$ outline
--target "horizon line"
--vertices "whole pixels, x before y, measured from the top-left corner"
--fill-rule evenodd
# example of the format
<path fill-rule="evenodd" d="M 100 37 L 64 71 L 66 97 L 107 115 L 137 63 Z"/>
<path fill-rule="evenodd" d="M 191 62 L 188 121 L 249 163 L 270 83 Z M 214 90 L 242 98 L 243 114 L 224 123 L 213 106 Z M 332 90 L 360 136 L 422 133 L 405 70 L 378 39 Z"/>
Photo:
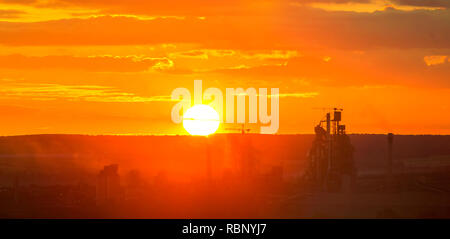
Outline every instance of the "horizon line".
<path fill-rule="evenodd" d="M 181 136 L 202 137 L 207 137 L 217 135 L 242 135 L 242 133 L 217 133 L 207 136 L 198 136 L 186 134 L 82 134 L 72 133 L 74 134 L 68 133 L 44 133 L 40 134 L 28 134 L 6 135 L 0 135 L 0 137 L 13 137 L 36 136 L 135 136 L 133 137 L 140 136 Z M 315 135 L 315 133 L 297 133 L 275 134 L 271 134 L 249 133 L 245 133 L 245 135 L 250 135 L 273 136 L 285 136 L 308 135 Z M 393 135 L 402 136 L 450 136 L 450 134 L 395 134 Z M 384 134 L 382 133 L 350 133 L 346 135 L 386 135 L 390 132 Z"/>

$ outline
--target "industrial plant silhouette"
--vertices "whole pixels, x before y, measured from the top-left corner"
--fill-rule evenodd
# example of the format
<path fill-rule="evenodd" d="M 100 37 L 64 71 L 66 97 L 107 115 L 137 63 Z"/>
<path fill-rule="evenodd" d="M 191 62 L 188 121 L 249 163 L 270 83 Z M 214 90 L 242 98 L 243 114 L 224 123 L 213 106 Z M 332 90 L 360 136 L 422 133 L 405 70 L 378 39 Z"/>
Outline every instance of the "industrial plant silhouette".
<path fill-rule="evenodd" d="M 108 136 L 52 135 L 14 136 L 0 138 L 0 217 L 5 218 L 450 218 L 450 136 L 362 135 L 346 135 L 342 109 L 331 109 L 315 128 L 315 135 L 265 135 L 253 134 L 243 127 L 237 127 L 238 133 L 212 135 L 208 137 L 176 136 Z"/>

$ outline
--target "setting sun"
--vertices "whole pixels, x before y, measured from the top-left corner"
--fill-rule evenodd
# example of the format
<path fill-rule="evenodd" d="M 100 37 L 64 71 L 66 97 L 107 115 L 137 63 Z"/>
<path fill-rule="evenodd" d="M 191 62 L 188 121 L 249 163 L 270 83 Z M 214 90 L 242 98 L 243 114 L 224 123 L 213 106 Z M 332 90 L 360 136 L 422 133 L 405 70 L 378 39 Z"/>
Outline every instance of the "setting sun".
<path fill-rule="evenodd" d="M 220 123 L 219 119 L 219 115 L 212 107 L 205 105 L 195 105 L 187 110 L 183 117 L 183 126 L 189 134 L 193 135 L 197 135 L 206 136 L 214 133 L 218 128 Z"/>

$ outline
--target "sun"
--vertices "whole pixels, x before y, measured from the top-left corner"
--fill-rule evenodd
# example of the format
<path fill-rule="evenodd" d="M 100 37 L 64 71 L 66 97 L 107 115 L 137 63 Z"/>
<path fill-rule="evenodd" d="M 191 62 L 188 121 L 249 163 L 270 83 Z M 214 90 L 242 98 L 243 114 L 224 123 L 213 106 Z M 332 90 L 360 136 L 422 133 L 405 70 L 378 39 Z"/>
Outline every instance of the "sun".
<path fill-rule="evenodd" d="M 193 135 L 197 135 L 206 136 L 215 133 L 219 126 L 220 122 L 219 118 L 219 114 L 210 106 L 206 105 L 198 104 L 200 105 L 195 105 L 187 110 L 183 116 L 183 126 L 189 134 Z"/>

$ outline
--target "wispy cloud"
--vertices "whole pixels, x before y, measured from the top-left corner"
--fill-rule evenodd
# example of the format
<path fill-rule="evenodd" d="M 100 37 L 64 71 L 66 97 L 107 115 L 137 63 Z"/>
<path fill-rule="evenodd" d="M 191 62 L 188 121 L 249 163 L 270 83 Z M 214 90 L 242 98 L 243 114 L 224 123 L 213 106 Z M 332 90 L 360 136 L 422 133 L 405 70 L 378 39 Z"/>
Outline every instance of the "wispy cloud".
<path fill-rule="evenodd" d="M 160 58 L 133 55 L 125 56 L 101 55 L 94 55 L 86 57 L 68 56 L 26 56 L 18 54 L 8 55 L 0 56 L 0 68 L 27 69 L 44 69 L 53 68 L 77 70 L 96 72 L 133 72 L 146 71 L 150 69 L 166 69 L 173 66 L 173 62 L 169 59 L 164 57 Z"/>
<path fill-rule="evenodd" d="M 245 59 L 250 60 L 284 60 L 292 58 L 301 56 L 301 54 L 294 50 L 271 50 L 249 51 L 241 51 L 229 49 L 197 49 L 199 50 L 194 50 L 179 52 L 170 53 L 168 57 L 175 58 L 182 58 L 207 59 L 211 57 L 228 57 L 233 56 L 237 58 Z"/>
<path fill-rule="evenodd" d="M 261 60 L 276 59 L 284 59 L 284 60 L 292 58 L 301 56 L 301 54 L 296 51 L 290 50 L 282 51 L 284 50 L 271 50 L 271 51 L 252 53 L 242 53 L 242 56 L 247 59 L 257 59 Z"/>
<path fill-rule="evenodd" d="M 0 85 L 0 99 L 17 99 L 40 100 L 42 101 L 55 100 L 83 101 L 98 102 L 142 102 L 165 101 L 175 101 L 177 100 L 172 100 L 170 96 L 155 96 L 145 97 L 139 96 L 133 93 L 123 92 L 115 88 L 102 86 L 90 85 L 72 85 L 50 84 L 41 84 L 22 83 L 18 84 Z"/>
<path fill-rule="evenodd" d="M 319 95 L 319 93 L 317 92 L 304 92 L 302 93 L 282 93 L 277 95 L 281 98 L 313 98 Z M 274 95 L 269 95 L 269 97 L 272 97 Z"/>
<path fill-rule="evenodd" d="M 298 92 L 296 93 L 284 93 L 272 95 L 273 94 L 266 95 L 270 98 L 276 96 L 277 96 L 280 98 L 313 98 L 319 95 L 319 93 L 317 92 L 301 92 L 303 93 Z M 243 96 L 247 96 L 248 94 L 244 92 L 244 93 L 235 94 L 235 95 L 240 96 L 245 95 Z M 259 96 L 259 94 L 256 95 Z"/>
<path fill-rule="evenodd" d="M 18 10 L 4 9 L 0 9 L 0 19 L 5 18 L 5 19 L 18 18 L 23 14 L 26 12 Z"/>
<path fill-rule="evenodd" d="M 445 63 L 448 57 L 449 56 L 443 55 L 433 55 L 429 56 L 425 56 L 424 59 L 426 65 L 429 66 L 441 64 Z"/>

